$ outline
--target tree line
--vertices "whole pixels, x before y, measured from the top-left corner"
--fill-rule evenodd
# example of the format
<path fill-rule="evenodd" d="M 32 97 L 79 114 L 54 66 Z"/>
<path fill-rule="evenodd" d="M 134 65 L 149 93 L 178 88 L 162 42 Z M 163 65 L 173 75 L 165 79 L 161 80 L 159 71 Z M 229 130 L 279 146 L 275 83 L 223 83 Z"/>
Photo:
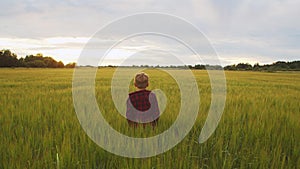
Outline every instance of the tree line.
<path fill-rule="evenodd" d="M 147 67 L 154 68 L 181 68 L 185 69 L 185 68 L 201 70 L 221 70 L 242 71 L 266 71 L 270 72 L 277 71 L 300 71 L 300 61 L 295 61 L 289 62 L 279 61 L 271 64 L 259 65 L 261 64 L 257 63 L 252 66 L 251 64 L 247 63 L 242 63 L 230 65 L 223 67 L 219 65 L 209 65 L 197 64 L 193 65 L 175 66 L 171 66 L 173 65 L 167 66 L 158 66 L 160 65 L 154 66 L 144 65 L 136 66 L 138 65 L 133 65 L 130 67 L 142 67 L 149 68 Z M 115 66 L 110 65 L 106 67 L 117 67 Z"/>
<path fill-rule="evenodd" d="M 230 70 L 247 71 L 285 71 L 300 71 L 300 61 L 284 62 L 286 61 L 277 61 L 277 62 L 270 64 L 261 65 L 258 63 L 257 63 L 252 66 L 251 64 L 247 63 L 240 63 L 236 65 L 229 65 L 224 67 L 224 70 Z"/>
<path fill-rule="evenodd" d="M 73 68 L 77 65 L 75 63 L 71 63 L 64 65 L 64 63 L 60 61 L 57 61 L 51 57 L 48 56 L 44 57 L 43 54 L 29 55 L 28 54 L 25 58 L 21 57 L 22 58 L 18 59 L 16 54 L 7 49 L 4 49 L 0 51 L 0 67 L 24 67 L 43 68 Z"/>

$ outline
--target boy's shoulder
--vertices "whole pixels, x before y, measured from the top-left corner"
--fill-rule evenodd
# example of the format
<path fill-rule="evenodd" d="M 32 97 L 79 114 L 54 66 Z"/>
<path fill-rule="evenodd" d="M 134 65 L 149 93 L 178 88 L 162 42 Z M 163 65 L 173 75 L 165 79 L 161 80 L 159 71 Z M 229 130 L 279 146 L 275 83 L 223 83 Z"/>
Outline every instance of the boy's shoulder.
<path fill-rule="evenodd" d="M 147 94 L 152 92 L 149 90 L 145 90 L 147 89 L 143 90 L 140 90 L 129 93 L 129 96 L 139 94 Z"/>

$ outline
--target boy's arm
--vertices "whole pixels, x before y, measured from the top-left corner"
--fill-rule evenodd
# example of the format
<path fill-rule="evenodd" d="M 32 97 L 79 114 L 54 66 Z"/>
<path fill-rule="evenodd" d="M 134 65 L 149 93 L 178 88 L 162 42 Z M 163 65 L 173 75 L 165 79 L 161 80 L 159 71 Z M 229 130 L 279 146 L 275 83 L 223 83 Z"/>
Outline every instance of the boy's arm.
<path fill-rule="evenodd" d="M 159 118 L 160 114 L 160 112 L 157 99 L 156 96 L 157 95 L 154 95 L 155 109 L 156 115 L 158 116 L 155 116 Z"/>
<path fill-rule="evenodd" d="M 133 112 L 131 108 L 133 107 L 129 105 L 132 104 L 130 102 L 130 98 L 128 98 L 126 104 L 126 116 L 129 126 L 136 127 L 137 125 L 137 123 L 129 119 L 133 119 L 134 117 L 133 116 Z"/>
<path fill-rule="evenodd" d="M 157 118 L 155 120 L 151 122 L 152 126 L 156 126 L 158 122 L 160 114 L 160 112 L 157 99 L 155 94 L 153 93 L 152 103 L 151 107 L 153 104 L 153 116 Z"/>

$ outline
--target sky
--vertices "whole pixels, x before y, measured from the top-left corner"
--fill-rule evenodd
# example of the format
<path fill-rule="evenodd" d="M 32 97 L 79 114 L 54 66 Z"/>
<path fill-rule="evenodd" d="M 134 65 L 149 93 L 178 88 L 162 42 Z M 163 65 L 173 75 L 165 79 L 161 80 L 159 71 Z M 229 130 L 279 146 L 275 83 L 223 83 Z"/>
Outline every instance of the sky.
<path fill-rule="evenodd" d="M 300 4 L 300 0 L 188 0 L 184 1 L 174 0 L 166 0 L 162 1 L 146 0 L 142 1 L 138 0 L 123 1 L 109 0 L 53 0 L 49 1 L 41 0 L 1 0 L 0 3 L 1 8 L 0 13 L 0 49 L 9 49 L 20 57 L 24 57 L 30 54 L 42 53 L 46 56 L 50 56 L 65 63 L 76 62 L 86 44 L 93 35 L 106 25 L 122 17 L 139 13 L 148 12 L 155 12 L 168 14 L 179 17 L 196 26 L 207 38 L 220 58 L 222 65 L 236 64 L 241 62 L 253 64 L 257 62 L 261 64 L 268 64 L 278 61 L 289 61 L 300 60 L 300 24 L 299 20 L 300 12 L 299 8 Z M 116 64 L 121 63 L 124 58 L 134 55 L 135 58 L 142 49 L 147 49 L 151 46 L 161 47 L 166 45 L 166 41 L 153 38 L 139 37 L 127 42 L 113 48 L 107 56 L 107 60 L 104 64 Z M 157 55 L 161 53 L 154 50 Z M 101 39 L 105 41 L 109 39 Z M 148 50 L 144 56 L 146 57 Z"/>

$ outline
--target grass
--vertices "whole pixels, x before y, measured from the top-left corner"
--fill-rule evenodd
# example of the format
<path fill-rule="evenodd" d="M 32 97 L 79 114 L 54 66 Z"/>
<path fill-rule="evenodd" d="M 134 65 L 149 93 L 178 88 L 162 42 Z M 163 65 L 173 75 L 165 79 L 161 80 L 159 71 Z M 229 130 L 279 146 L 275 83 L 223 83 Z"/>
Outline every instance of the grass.
<path fill-rule="evenodd" d="M 254 72 L 226 72 L 227 84 L 227 98 L 224 113 L 217 129 L 207 142 L 201 144 L 197 143 L 201 129 L 205 121 L 210 104 L 210 84 L 206 71 L 193 71 L 197 80 L 201 98 L 199 113 L 196 123 L 185 139 L 172 149 L 164 153 L 153 157 L 140 159 L 125 158 L 110 153 L 97 146 L 85 133 L 80 125 L 73 107 L 72 92 L 72 69 L 0 69 L 0 168 L 18 168 L 22 169 L 27 168 L 298 168 L 300 164 L 300 108 L 299 104 L 300 96 L 300 72 L 280 72 L 276 73 Z M 168 104 L 164 113 L 160 118 L 159 125 L 154 131 L 148 128 L 134 131 L 127 127 L 126 119 L 119 115 L 110 97 L 110 81 L 115 69 L 106 68 L 98 70 L 96 81 L 96 96 L 103 115 L 110 125 L 120 132 L 130 136 L 149 137 L 160 133 L 169 128 L 176 118 L 180 101 L 179 89 L 175 82 L 168 74 L 150 69 L 145 71 L 151 76 L 150 89 L 159 88 L 164 91 L 168 99 Z M 130 91 L 134 90 L 131 86 Z"/>

